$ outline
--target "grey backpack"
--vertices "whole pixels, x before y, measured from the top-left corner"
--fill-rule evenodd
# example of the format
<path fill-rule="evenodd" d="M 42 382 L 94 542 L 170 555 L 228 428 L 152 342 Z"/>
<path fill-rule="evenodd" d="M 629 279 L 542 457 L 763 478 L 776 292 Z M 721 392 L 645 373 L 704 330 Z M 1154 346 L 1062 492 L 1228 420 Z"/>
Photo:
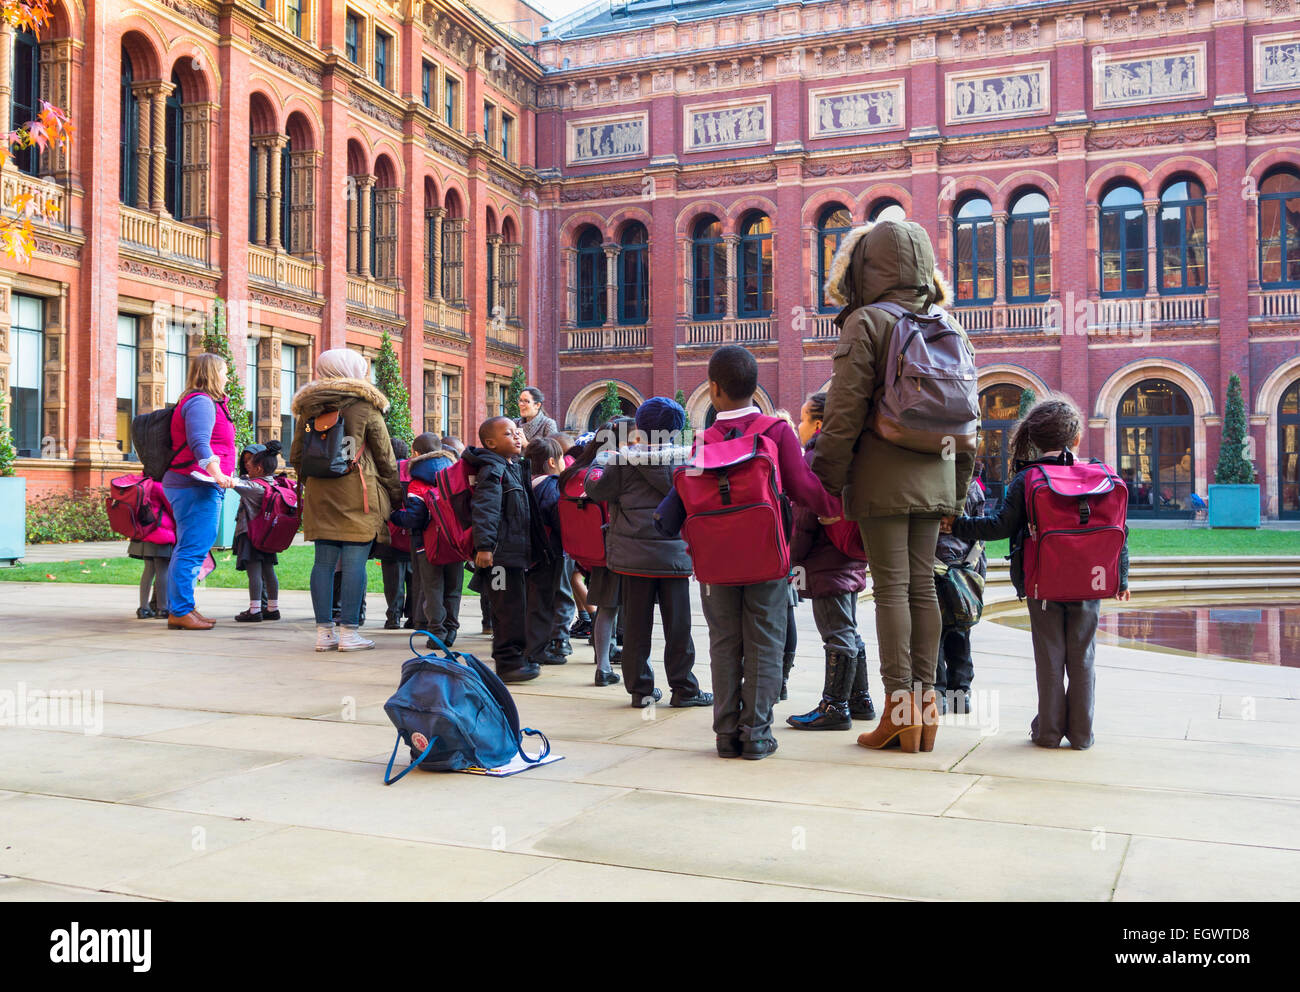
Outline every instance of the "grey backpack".
<path fill-rule="evenodd" d="M 881 438 L 902 447 L 922 453 L 949 454 L 975 451 L 979 419 L 977 377 L 973 351 L 965 335 L 942 308 L 932 307 L 927 314 L 914 313 L 895 303 L 880 302 L 869 305 L 897 318 L 891 332 L 882 386 L 876 391 L 868 427 Z"/>

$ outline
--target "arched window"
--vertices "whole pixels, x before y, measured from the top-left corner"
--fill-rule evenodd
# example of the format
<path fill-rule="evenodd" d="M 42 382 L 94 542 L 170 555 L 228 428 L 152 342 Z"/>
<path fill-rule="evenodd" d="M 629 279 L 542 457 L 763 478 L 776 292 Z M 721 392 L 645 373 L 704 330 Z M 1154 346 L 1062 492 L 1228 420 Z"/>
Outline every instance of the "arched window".
<path fill-rule="evenodd" d="M 1100 255 L 1101 296 L 1142 296 L 1146 291 L 1147 229 L 1146 213 L 1140 191 L 1135 185 L 1123 184 L 1111 189 L 1103 198 L 1099 213 L 1101 250 Z"/>
<path fill-rule="evenodd" d="M 164 203 L 166 211 L 172 216 L 178 218 L 182 196 L 183 171 L 181 166 L 183 113 L 181 108 L 183 96 L 181 82 L 174 72 L 171 79 L 172 89 L 165 102 Z"/>
<path fill-rule="evenodd" d="M 1129 490 L 1129 512 L 1131 516 L 1190 516 L 1193 509 L 1190 499 L 1195 480 L 1193 409 L 1185 391 L 1167 380 L 1150 378 L 1130 388 L 1121 399 L 1117 415 L 1118 437 L 1117 467 Z"/>
<path fill-rule="evenodd" d="M 600 417 L 603 406 L 603 402 L 595 406 L 589 415 L 586 428 L 587 432 L 593 432 L 600 428 L 605 422 L 605 418 Z M 618 400 L 620 411 L 619 416 L 626 417 L 633 417 L 636 411 L 636 404 L 621 395 Z"/>
<path fill-rule="evenodd" d="M 1206 208 L 1204 187 L 1195 179 L 1181 178 L 1167 185 L 1161 195 L 1159 222 L 1157 229 L 1157 253 L 1160 260 L 1160 280 L 1159 289 L 1161 293 L 1205 293 L 1207 278 L 1206 251 Z"/>
<path fill-rule="evenodd" d="M 139 107 L 133 88 L 133 64 L 124 48 L 121 53 L 120 138 L 120 172 L 119 195 L 120 202 L 129 206 L 135 206 L 137 178 L 136 146 L 138 137 Z"/>
<path fill-rule="evenodd" d="M 868 218 L 872 223 L 887 221 L 906 221 L 906 214 L 902 205 L 892 198 L 884 198 L 874 203 L 868 213 Z"/>
<path fill-rule="evenodd" d="M 1006 263 L 1007 295 L 1009 300 L 1023 302 L 1046 300 L 1050 294 L 1051 273 L 1049 204 L 1042 192 L 1030 191 L 1018 197 L 1012 206 L 1007 226 Z"/>
<path fill-rule="evenodd" d="M 1281 168 L 1267 175 L 1260 186 L 1259 204 L 1260 254 L 1260 281 L 1266 287 L 1300 286 L 1300 174 L 1289 168 Z"/>
<path fill-rule="evenodd" d="M 831 312 L 837 308 L 826 299 L 825 286 L 826 276 L 835 253 L 843 237 L 852 228 L 852 217 L 848 209 L 837 203 L 827 205 L 818 219 L 818 300 L 820 312 Z"/>
<path fill-rule="evenodd" d="M 1279 442 L 1278 461 L 1278 508 L 1280 517 L 1290 519 L 1300 519 L 1300 380 L 1296 380 L 1288 388 L 1283 395 L 1278 408 L 1278 438 Z"/>
<path fill-rule="evenodd" d="M 281 219 L 280 224 L 281 240 L 286 249 L 291 250 L 291 225 L 292 207 L 295 201 L 294 191 L 292 187 L 293 177 L 291 154 L 293 150 L 292 139 L 285 140 L 278 163 L 280 170 L 280 209 Z"/>
<path fill-rule="evenodd" d="M 769 317 L 772 312 L 772 247 L 770 219 L 764 214 L 758 213 L 749 216 L 742 222 L 739 249 L 737 314 L 743 317 Z"/>
<path fill-rule="evenodd" d="M 958 209 L 954 223 L 954 252 L 956 299 L 957 305 L 993 302 L 996 296 L 996 229 L 989 200 L 982 196 L 974 196 L 965 200 Z"/>
<path fill-rule="evenodd" d="M 692 245 L 693 253 L 693 316 L 697 319 L 717 319 L 726 315 L 726 258 L 721 223 L 713 216 L 707 215 L 698 220 L 693 229 Z"/>
<path fill-rule="evenodd" d="M 40 53 L 38 41 L 34 33 L 26 29 L 15 29 L 14 36 L 11 116 L 11 128 L 15 130 L 27 123 L 37 119 L 40 107 Z M 39 151 L 35 146 L 16 151 L 13 155 L 14 164 L 23 172 L 30 175 L 36 175 L 39 168 Z"/>
<path fill-rule="evenodd" d="M 607 315 L 606 308 L 606 258 L 600 233 L 595 228 L 587 227 L 579 238 L 577 260 L 578 264 L 577 283 L 577 325 L 583 327 L 599 326 L 604 324 Z"/>
<path fill-rule="evenodd" d="M 977 456 L 981 463 L 980 479 L 984 482 L 989 503 L 995 505 L 1000 502 L 1013 474 L 1009 451 L 1011 434 L 1016 422 L 1022 390 L 1011 384 L 1001 383 L 986 388 L 979 393 L 980 427 Z"/>
<path fill-rule="evenodd" d="M 634 222 L 627 225 L 620 240 L 621 246 L 618 268 L 618 323 L 628 325 L 640 325 L 646 323 L 648 316 L 648 283 L 647 232 L 642 224 Z"/>

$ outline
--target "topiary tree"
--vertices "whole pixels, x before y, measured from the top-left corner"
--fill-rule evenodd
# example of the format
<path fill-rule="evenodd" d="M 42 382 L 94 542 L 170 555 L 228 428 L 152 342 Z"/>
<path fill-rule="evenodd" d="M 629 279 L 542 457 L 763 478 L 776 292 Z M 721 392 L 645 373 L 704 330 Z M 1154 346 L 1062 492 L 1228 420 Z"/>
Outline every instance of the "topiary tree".
<path fill-rule="evenodd" d="M 218 355 L 224 359 L 227 367 L 227 404 L 235 431 L 237 451 L 241 451 L 256 440 L 247 412 L 244 388 L 239 376 L 239 371 L 232 354 L 226 327 L 226 305 L 224 299 L 216 298 L 205 322 L 202 344 L 203 349 L 207 352 Z"/>
<path fill-rule="evenodd" d="M 1036 402 L 1037 398 L 1033 389 L 1029 388 L 1024 388 L 1021 393 L 1017 413 L 1017 420 L 1023 419 Z"/>
<path fill-rule="evenodd" d="M 0 477 L 7 477 L 15 475 L 14 463 L 16 456 L 16 451 L 13 445 L 8 422 L 4 397 L 0 394 Z"/>
<path fill-rule="evenodd" d="M 390 436 L 398 438 L 410 444 L 414 438 L 411 421 L 410 400 L 409 393 L 403 379 L 400 364 L 389 333 L 386 329 L 382 336 L 380 349 L 375 361 L 375 380 L 377 386 L 389 400 L 389 408 L 384 417 Z"/>
<path fill-rule="evenodd" d="M 1219 457 L 1215 472 L 1215 483 L 1220 484 L 1254 484 L 1256 480 L 1256 471 L 1247 456 L 1248 436 L 1246 415 L 1239 376 L 1234 372 L 1229 379 Z"/>
<path fill-rule="evenodd" d="M 510 383 L 508 387 L 505 414 L 509 418 L 517 420 L 521 417 L 519 406 L 519 398 L 527 383 L 524 370 L 518 364 L 513 370 Z"/>
<path fill-rule="evenodd" d="M 683 390 L 679 388 L 675 391 L 674 399 L 685 411 L 685 418 L 683 432 L 689 432 L 691 429 L 691 422 L 689 413 L 686 409 L 686 397 Z"/>
<path fill-rule="evenodd" d="M 608 381 L 605 394 L 598 411 L 598 420 L 602 424 L 622 415 L 622 406 L 617 387 L 613 381 Z"/>

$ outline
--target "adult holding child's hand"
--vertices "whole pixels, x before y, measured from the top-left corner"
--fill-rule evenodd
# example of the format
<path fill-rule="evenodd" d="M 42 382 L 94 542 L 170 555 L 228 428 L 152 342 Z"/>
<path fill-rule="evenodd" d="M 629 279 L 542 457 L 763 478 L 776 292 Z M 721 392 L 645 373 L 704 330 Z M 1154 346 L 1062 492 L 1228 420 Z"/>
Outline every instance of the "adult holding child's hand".
<path fill-rule="evenodd" d="M 857 739 L 862 746 L 881 749 L 896 742 L 906 751 L 931 750 L 936 735 L 938 717 L 934 689 L 941 622 L 933 576 L 933 560 L 942 518 L 961 513 L 972 470 L 973 454 L 958 450 L 945 454 L 914 450 L 889 441 L 868 427 L 875 405 L 894 372 L 890 356 L 892 334 L 902 312 L 925 313 L 946 301 L 946 286 L 935 268 L 934 251 L 924 228 L 913 222 L 885 221 L 846 233 L 832 262 L 826 284 L 827 296 L 845 307 L 835 319 L 841 333 L 834 357 L 834 370 L 812 468 L 830 494 L 842 495 L 845 516 L 858 522 L 870 563 L 882 679 L 888 697 L 878 727 Z"/>

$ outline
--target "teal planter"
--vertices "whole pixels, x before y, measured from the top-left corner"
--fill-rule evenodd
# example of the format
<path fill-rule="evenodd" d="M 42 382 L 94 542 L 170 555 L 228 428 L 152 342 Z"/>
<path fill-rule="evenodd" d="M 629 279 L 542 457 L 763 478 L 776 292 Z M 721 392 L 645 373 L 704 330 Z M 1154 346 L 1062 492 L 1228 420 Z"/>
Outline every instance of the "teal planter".
<path fill-rule="evenodd" d="M 1208 489 L 1208 525 L 1213 528 L 1259 528 L 1261 522 L 1260 507 L 1260 490 L 1258 484 L 1209 484 Z"/>
<path fill-rule="evenodd" d="M 0 477 L 0 563 L 11 564 L 25 556 L 25 544 L 26 478 L 15 476 L 13 477 Z"/>
<path fill-rule="evenodd" d="M 240 501 L 240 497 L 233 488 L 225 491 L 224 502 L 221 515 L 215 547 L 222 548 L 230 548 L 233 544 L 236 516 Z"/>

